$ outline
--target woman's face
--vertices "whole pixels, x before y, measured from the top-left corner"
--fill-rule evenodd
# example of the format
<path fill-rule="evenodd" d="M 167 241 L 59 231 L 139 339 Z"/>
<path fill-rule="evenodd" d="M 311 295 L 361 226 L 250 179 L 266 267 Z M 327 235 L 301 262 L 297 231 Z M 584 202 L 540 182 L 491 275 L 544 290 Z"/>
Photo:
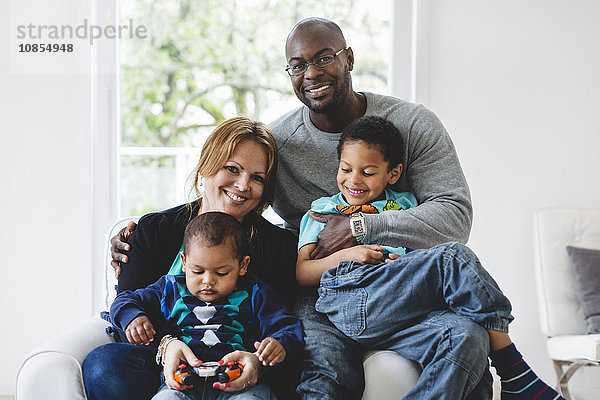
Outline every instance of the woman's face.
<path fill-rule="evenodd" d="M 257 207 L 261 200 L 264 190 L 264 185 L 267 169 L 267 152 L 263 145 L 250 140 L 244 140 L 237 145 L 232 155 L 218 171 L 213 176 L 204 178 L 204 188 L 201 212 L 220 211 L 231 215 L 241 222 L 245 215 Z"/>

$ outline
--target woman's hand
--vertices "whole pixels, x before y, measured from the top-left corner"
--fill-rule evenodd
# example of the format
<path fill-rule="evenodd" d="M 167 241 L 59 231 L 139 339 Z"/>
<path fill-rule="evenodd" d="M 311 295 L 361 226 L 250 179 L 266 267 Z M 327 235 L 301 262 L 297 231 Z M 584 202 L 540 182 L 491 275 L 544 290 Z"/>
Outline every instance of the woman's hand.
<path fill-rule="evenodd" d="M 224 356 L 222 360 L 225 364 L 232 361 L 243 365 L 243 371 L 240 377 L 230 382 L 224 383 L 215 382 L 212 387 L 227 392 L 237 392 L 257 384 L 261 368 L 260 362 L 256 354 L 243 351 L 235 351 Z"/>
<path fill-rule="evenodd" d="M 150 320 L 147 315 L 140 315 L 133 319 L 128 325 L 125 330 L 125 333 L 129 343 L 136 345 L 142 344 L 147 345 L 154 340 L 154 336 L 156 333 Z"/>
<path fill-rule="evenodd" d="M 174 340 L 169 342 L 165 350 L 163 359 L 164 359 L 163 371 L 166 385 L 170 388 L 176 390 L 184 390 L 191 387 L 180 384 L 174 380 L 174 374 L 177 370 L 180 364 L 184 363 L 195 368 L 203 362 L 197 358 L 189 347 L 183 342 L 179 340 Z"/>
<path fill-rule="evenodd" d="M 112 259 L 111 264 L 115 271 L 115 276 L 118 278 L 122 270 L 121 263 L 126 264 L 128 261 L 128 257 L 123 253 L 130 250 L 130 246 L 125 242 L 131 235 L 137 226 L 136 222 L 130 221 L 127 226 L 122 229 L 119 233 L 110 240 L 111 248 L 111 255 Z"/>

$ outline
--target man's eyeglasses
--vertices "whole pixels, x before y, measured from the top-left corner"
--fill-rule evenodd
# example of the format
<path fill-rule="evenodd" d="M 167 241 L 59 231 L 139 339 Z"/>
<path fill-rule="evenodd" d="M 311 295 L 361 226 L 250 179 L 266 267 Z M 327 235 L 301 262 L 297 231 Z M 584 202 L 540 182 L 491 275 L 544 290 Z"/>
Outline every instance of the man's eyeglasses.
<path fill-rule="evenodd" d="M 324 55 L 307 62 L 292 65 L 288 65 L 285 69 L 290 76 L 296 76 L 304 74 L 307 70 L 309 65 L 312 64 L 318 68 L 323 68 L 334 63 L 336 57 L 349 48 L 344 48 L 331 55 Z"/>

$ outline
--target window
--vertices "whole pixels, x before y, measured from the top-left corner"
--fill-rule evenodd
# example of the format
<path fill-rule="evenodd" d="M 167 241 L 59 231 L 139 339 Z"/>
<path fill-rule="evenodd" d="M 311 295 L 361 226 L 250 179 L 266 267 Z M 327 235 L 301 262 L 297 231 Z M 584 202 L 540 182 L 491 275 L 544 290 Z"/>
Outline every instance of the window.
<path fill-rule="evenodd" d="M 288 32 L 297 21 L 307 16 L 325 16 L 339 24 L 357 57 L 353 74 L 354 89 L 387 93 L 390 34 L 391 0 L 379 1 L 376 8 L 371 2 L 330 0 L 316 1 L 260 0 L 213 1 L 173 0 L 124 0 L 119 3 L 119 24 L 145 25 L 148 34 L 145 38 L 123 37 L 120 42 L 120 214 L 124 216 L 141 214 L 170 207 L 188 201 L 186 179 L 196 162 L 202 144 L 215 125 L 225 119 L 238 115 L 245 115 L 268 123 L 287 111 L 300 105 L 292 91 L 288 76 L 285 70 L 284 43 Z"/>

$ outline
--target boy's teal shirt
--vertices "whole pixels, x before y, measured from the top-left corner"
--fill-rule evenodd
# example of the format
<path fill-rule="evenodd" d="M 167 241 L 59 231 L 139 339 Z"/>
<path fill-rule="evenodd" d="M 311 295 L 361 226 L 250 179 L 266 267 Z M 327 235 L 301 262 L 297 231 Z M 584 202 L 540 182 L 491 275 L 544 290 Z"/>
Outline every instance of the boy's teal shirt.
<path fill-rule="evenodd" d="M 341 192 L 331 197 L 322 197 L 312 202 L 311 206 L 311 210 L 323 214 L 334 214 L 349 215 L 358 212 L 378 214 L 390 210 L 405 210 L 409 208 L 417 206 L 417 200 L 413 194 L 408 192 L 396 192 L 386 187 L 385 192 L 385 199 L 376 201 L 369 204 L 372 207 L 350 206 L 342 196 Z M 312 219 L 307 212 L 303 217 L 300 223 L 298 249 L 308 244 L 317 242 L 317 236 L 326 224 Z M 402 255 L 407 253 L 407 248 L 403 247 L 395 247 L 387 246 L 381 243 L 363 243 L 382 245 L 390 253 Z"/>

